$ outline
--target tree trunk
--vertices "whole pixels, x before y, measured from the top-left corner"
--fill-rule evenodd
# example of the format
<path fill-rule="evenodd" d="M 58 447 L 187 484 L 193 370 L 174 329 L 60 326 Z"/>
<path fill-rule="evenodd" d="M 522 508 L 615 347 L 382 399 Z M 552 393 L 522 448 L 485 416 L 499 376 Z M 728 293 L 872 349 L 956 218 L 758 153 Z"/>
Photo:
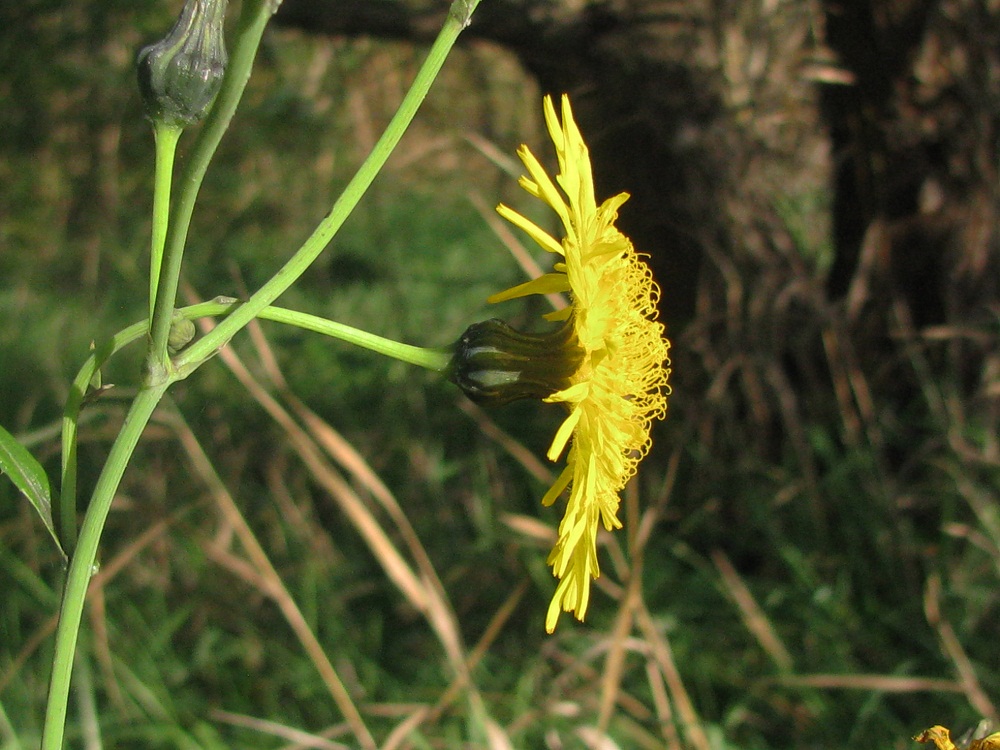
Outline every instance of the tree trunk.
<path fill-rule="evenodd" d="M 807 45 L 811 18 L 806 4 L 771 11 L 746 9 L 740 2 L 727 11 L 710 2 L 617 2 L 577 4 L 520 0 L 485 0 L 463 38 L 488 40 L 513 52 L 546 93 L 569 93 L 592 152 L 599 196 L 626 190 L 633 196 L 621 211 L 621 225 L 639 250 L 648 253 L 662 288 L 664 313 L 676 324 L 694 315 L 700 268 L 709 252 L 731 254 L 744 245 L 769 245 L 769 233 L 785 234 L 780 221 L 769 193 L 775 189 L 787 194 L 821 190 L 826 174 L 814 87 L 803 71 L 802 46 Z M 392 2 L 329 3 L 312 0 L 284 0 L 277 22 L 325 34 L 364 34 L 423 42 L 434 38 L 448 3 Z M 742 56 L 751 52 L 760 56 L 755 68 Z"/>

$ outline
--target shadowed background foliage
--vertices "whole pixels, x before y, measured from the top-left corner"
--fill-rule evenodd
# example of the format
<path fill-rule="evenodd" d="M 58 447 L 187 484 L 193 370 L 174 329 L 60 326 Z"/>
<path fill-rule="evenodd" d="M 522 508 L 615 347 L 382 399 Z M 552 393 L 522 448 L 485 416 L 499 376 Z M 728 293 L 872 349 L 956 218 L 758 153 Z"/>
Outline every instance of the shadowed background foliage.
<path fill-rule="evenodd" d="M 381 746 L 419 747 L 531 747 L 597 747 L 599 726 L 621 747 L 913 747 L 909 737 L 936 722 L 959 728 L 998 714 L 1000 657 L 996 634 L 1000 572 L 997 174 L 1000 110 L 997 9 L 984 0 L 559 3 L 487 1 L 386 171 L 313 270 L 280 302 L 421 345 L 447 345 L 471 322 L 495 314 L 532 326 L 543 309 L 513 303 L 489 311 L 484 297 L 523 278 L 491 213 L 500 199 L 531 212 L 515 184 L 517 143 L 548 155 L 539 123 L 541 93 L 568 91 L 591 146 L 601 195 L 629 190 L 621 226 L 650 257 L 664 291 L 664 315 L 675 347 L 672 410 L 622 508 L 626 528 L 602 547 L 602 584 L 583 627 L 564 618 L 556 637 L 543 638 L 542 619 L 553 582 L 543 562 L 559 512 L 537 507 L 551 468 L 540 461 L 560 413 L 526 403 L 483 414 L 430 375 L 299 332 L 266 325 L 230 347 L 250 368 L 241 383 L 236 360 L 221 358 L 181 385 L 147 434 L 111 515 L 76 683 L 75 745 L 99 730 L 107 747 L 270 747 L 354 745 L 304 632 L 312 632 Z M 177 6 L 33 1 L 0 8 L 0 420 L 56 470 L 60 405 L 89 344 L 140 318 L 144 304 L 153 151 L 130 71 L 135 51 L 169 27 Z M 184 272 L 193 299 L 240 294 L 265 280 L 328 209 L 400 100 L 446 4 L 284 2 L 243 105 L 202 192 Z M 37 745 L 60 572 L 57 558 L 27 505 L 5 484 L 0 487 L 0 736 L 6 748 Z M 138 352 L 104 372 L 118 388 L 88 409 L 81 447 L 81 487 L 91 486 L 138 375 Z M 423 574 L 409 589 L 394 554 Z M 359 531 L 358 517 L 386 530 L 381 542 Z"/>

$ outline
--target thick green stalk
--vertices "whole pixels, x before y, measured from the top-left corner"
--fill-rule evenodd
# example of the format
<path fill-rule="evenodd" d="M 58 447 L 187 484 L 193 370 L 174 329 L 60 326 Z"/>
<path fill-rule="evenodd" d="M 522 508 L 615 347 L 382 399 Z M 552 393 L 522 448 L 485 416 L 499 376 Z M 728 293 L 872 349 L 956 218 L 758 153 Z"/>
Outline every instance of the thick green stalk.
<path fill-rule="evenodd" d="M 119 434 L 113 445 L 97 483 L 80 532 L 79 538 L 70 563 L 55 639 L 55 652 L 41 745 L 42 750 L 62 750 L 71 673 L 82 614 L 88 585 L 93 572 L 99 542 L 112 501 L 141 434 L 154 410 L 169 385 L 169 381 L 159 386 L 141 390 L 135 398 Z"/>
<path fill-rule="evenodd" d="M 478 0 L 456 0 L 443 27 L 399 108 L 374 148 L 327 215 L 301 247 L 274 276 L 212 331 L 182 352 L 175 360 L 178 371 L 185 376 L 201 361 L 210 356 L 272 303 L 297 280 L 322 252 L 350 214 L 382 168 L 413 118 L 463 28 L 467 25 Z"/>

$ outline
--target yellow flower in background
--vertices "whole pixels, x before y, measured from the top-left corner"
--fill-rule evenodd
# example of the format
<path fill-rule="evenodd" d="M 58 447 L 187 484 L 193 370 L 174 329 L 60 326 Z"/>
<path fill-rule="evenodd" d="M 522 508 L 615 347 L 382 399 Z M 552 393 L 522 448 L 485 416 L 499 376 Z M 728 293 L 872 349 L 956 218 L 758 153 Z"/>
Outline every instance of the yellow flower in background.
<path fill-rule="evenodd" d="M 949 729 L 940 725 L 936 725 L 924 731 L 913 738 L 916 742 L 925 743 L 932 743 L 940 750 L 991 750 L 1000 750 L 1000 732 L 988 733 L 996 727 L 995 722 L 988 720 L 983 720 L 975 730 L 969 733 L 970 737 L 961 739 L 958 745 L 952 741 Z"/>
<path fill-rule="evenodd" d="M 566 321 L 563 336 L 566 358 L 573 363 L 573 372 L 544 401 L 564 403 L 570 412 L 558 430 L 546 455 L 556 462 L 569 447 L 565 469 L 542 501 L 549 506 L 569 487 L 569 497 L 556 544 L 547 560 L 559 582 L 546 616 L 546 630 L 553 633 L 561 611 L 572 612 L 583 621 L 588 605 L 591 580 L 600 576 L 596 545 L 599 522 L 609 531 L 622 526 L 617 516 L 620 492 L 651 445 L 650 432 L 652 421 L 665 416 L 669 391 L 669 343 L 657 318 L 658 289 L 647 266 L 635 251 L 630 240 L 615 227 L 618 209 L 630 196 L 623 192 L 597 205 L 588 149 L 574 120 L 567 95 L 562 97 L 560 120 L 550 96 L 544 99 L 545 121 L 558 158 L 559 172 L 554 182 L 525 145 L 517 151 L 528 172 L 519 185 L 552 208 L 561 221 L 565 235 L 560 241 L 514 210 L 502 204 L 497 208 L 500 215 L 529 234 L 544 250 L 560 256 L 552 272 L 490 297 L 492 303 L 533 294 L 569 292 L 572 305 L 545 318 Z"/>

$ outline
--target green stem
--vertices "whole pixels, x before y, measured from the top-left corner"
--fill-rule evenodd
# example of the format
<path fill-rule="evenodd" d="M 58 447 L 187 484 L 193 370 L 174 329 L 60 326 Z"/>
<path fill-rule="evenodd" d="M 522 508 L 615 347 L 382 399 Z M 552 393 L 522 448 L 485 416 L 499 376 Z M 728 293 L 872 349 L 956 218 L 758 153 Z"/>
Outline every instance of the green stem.
<path fill-rule="evenodd" d="M 413 84 L 383 136 L 328 215 L 302 247 L 248 302 L 239 305 L 221 324 L 170 362 L 167 345 L 184 249 L 196 199 L 209 162 L 229 124 L 244 89 L 266 24 L 277 5 L 273 0 L 245 0 L 238 24 L 227 76 L 211 112 L 194 144 L 188 165 L 181 176 L 179 197 L 169 218 L 157 282 L 151 269 L 152 312 L 149 326 L 150 344 L 146 362 L 145 385 L 135 398 L 94 489 L 70 563 L 55 640 L 55 649 L 41 750 L 62 750 L 72 667 L 86 594 L 101 536 L 114 495 L 143 430 L 170 383 L 191 373 L 236 333 L 259 315 L 304 272 L 330 241 L 370 185 L 402 135 L 479 0 L 455 0 L 446 23 Z M 76 418 L 93 371 L 88 365 L 75 380 L 64 418 L 64 496 L 75 498 L 75 450 Z M 378 338 L 316 318 L 316 330 L 339 328 L 338 337 L 368 342 L 369 348 L 379 350 Z M 92 356 L 94 369 L 129 336 L 141 336 L 147 325 L 144 321 L 139 332 L 130 332 Z M 312 316 L 281 311 L 287 322 L 310 327 Z M 61 505 L 61 529 L 72 527 L 74 503 Z M 439 363 L 442 352 L 426 361 Z M 384 349 L 401 351 L 398 344 Z M 416 365 L 421 357 L 412 352 Z"/>
<path fill-rule="evenodd" d="M 456 0 L 443 27 L 399 108 L 374 148 L 327 215 L 301 247 L 274 276 L 212 331 L 182 352 L 175 360 L 178 369 L 184 376 L 202 360 L 210 356 L 272 303 L 296 281 L 325 248 L 355 207 L 387 160 L 413 118 L 464 26 L 479 0 Z"/>
<path fill-rule="evenodd" d="M 72 384 L 64 409 L 62 424 L 62 468 L 58 512 L 58 526 L 60 533 L 60 540 L 67 555 L 72 555 L 76 539 L 76 500 L 77 436 L 79 416 L 89 386 L 95 374 L 105 361 L 122 348 L 142 337 L 148 332 L 148 319 L 132 325 L 116 334 L 112 339 L 95 348 L 78 373 Z"/>
<path fill-rule="evenodd" d="M 154 387 L 141 390 L 134 400 L 97 483 L 71 559 L 56 636 L 54 661 L 42 740 L 42 750 L 57 750 L 62 747 L 72 667 L 86 593 L 96 557 L 98 545 L 114 495 L 140 436 L 154 410 L 173 379 Z M 449 352 L 407 345 L 310 314 L 277 307 L 266 307 L 257 314 L 259 318 L 292 325 L 336 338 L 403 361 L 437 371 L 443 371 L 449 362 Z M 67 498 L 75 498 L 76 429 L 86 390 L 94 374 L 105 360 L 125 346 L 145 336 L 147 321 L 141 321 L 121 331 L 92 354 L 75 378 L 64 416 L 63 447 L 64 463 L 61 519 L 63 539 L 71 539 L 65 525 L 74 515 L 65 505 Z M 188 306 L 178 312 L 187 319 L 237 313 L 246 303 L 215 301 Z M 195 366 L 205 362 L 204 357 Z"/>
<path fill-rule="evenodd" d="M 58 750 L 62 749 L 71 673 L 82 614 L 88 585 L 93 572 L 99 542 L 115 493 L 140 436 L 155 408 L 171 381 L 159 386 L 141 390 L 134 400 L 120 432 L 112 447 L 97 483 L 82 525 L 79 538 L 70 563 L 55 639 L 55 652 L 41 745 L 42 750 Z"/>
<path fill-rule="evenodd" d="M 438 372 L 444 372 L 450 361 L 451 353 L 445 350 L 419 347 L 401 343 L 340 323 L 309 314 L 280 307 L 270 306 L 262 310 L 256 317 L 294 326 L 332 337 L 404 362 Z M 215 315 L 238 309 L 238 305 L 222 303 L 217 311 L 213 308 L 207 308 L 202 315 Z"/>
<path fill-rule="evenodd" d="M 155 153 L 154 191 L 153 198 L 151 255 L 150 266 L 149 313 L 151 321 L 155 303 L 168 225 L 169 215 L 170 196 L 176 149 L 182 131 L 180 127 L 165 124 L 161 121 L 154 121 Z"/>
<path fill-rule="evenodd" d="M 79 417 L 89 385 L 98 369 L 112 356 L 126 346 L 142 338 L 146 331 L 147 321 L 140 321 L 116 333 L 112 339 L 97 347 L 81 368 L 74 380 L 64 409 L 62 437 L 62 471 L 60 501 L 58 519 L 61 542 L 67 553 L 71 555 L 76 533 L 75 522 L 77 436 Z M 407 363 L 442 373 L 448 366 L 451 356 L 450 351 L 403 344 L 347 325 L 306 313 L 270 305 L 260 312 L 258 318 L 290 325 L 331 337 Z M 178 313 L 188 320 L 232 314 L 242 303 L 226 300 L 200 303 L 179 309 Z"/>
<path fill-rule="evenodd" d="M 179 198 L 168 226 L 161 213 L 154 215 L 154 248 L 160 242 L 155 233 L 165 231 L 160 258 L 154 249 L 150 272 L 151 310 L 149 322 L 140 325 L 151 336 L 146 368 L 148 386 L 138 393 L 95 487 L 70 564 L 57 631 L 42 743 L 43 750 L 58 750 L 62 747 L 72 666 L 86 592 L 101 535 L 114 494 L 143 429 L 163 393 L 174 380 L 167 344 L 184 248 L 196 198 L 209 163 L 230 122 L 247 83 L 263 32 L 276 6 L 271 0 L 247 0 L 242 7 L 225 81 L 209 115 L 194 144 L 188 164 L 181 176 Z M 116 349 L 114 344 L 93 355 L 93 368 L 85 380 L 78 376 L 67 403 L 63 435 L 63 482 L 60 507 L 60 529 L 66 540 L 74 539 L 76 482 L 76 419 L 93 370 Z M 164 170 L 157 169 L 157 188 L 154 194 L 154 210 L 164 211 L 163 201 L 169 201 L 169 189 L 163 191 Z M 157 145 L 158 163 L 162 149 Z"/>
<path fill-rule="evenodd" d="M 224 81 L 210 112 L 193 145 L 189 159 L 179 181 L 179 193 L 170 218 L 156 296 L 151 314 L 151 342 L 146 365 L 148 384 L 154 385 L 170 377 L 172 369 L 167 349 L 171 320 L 175 303 L 184 250 L 198 193 L 211 160 L 232 119 L 250 76 L 255 56 L 268 21 L 277 4 L 269 0 L 248 0 L 243 5 L 234 36 L 234 41 Z"/>

